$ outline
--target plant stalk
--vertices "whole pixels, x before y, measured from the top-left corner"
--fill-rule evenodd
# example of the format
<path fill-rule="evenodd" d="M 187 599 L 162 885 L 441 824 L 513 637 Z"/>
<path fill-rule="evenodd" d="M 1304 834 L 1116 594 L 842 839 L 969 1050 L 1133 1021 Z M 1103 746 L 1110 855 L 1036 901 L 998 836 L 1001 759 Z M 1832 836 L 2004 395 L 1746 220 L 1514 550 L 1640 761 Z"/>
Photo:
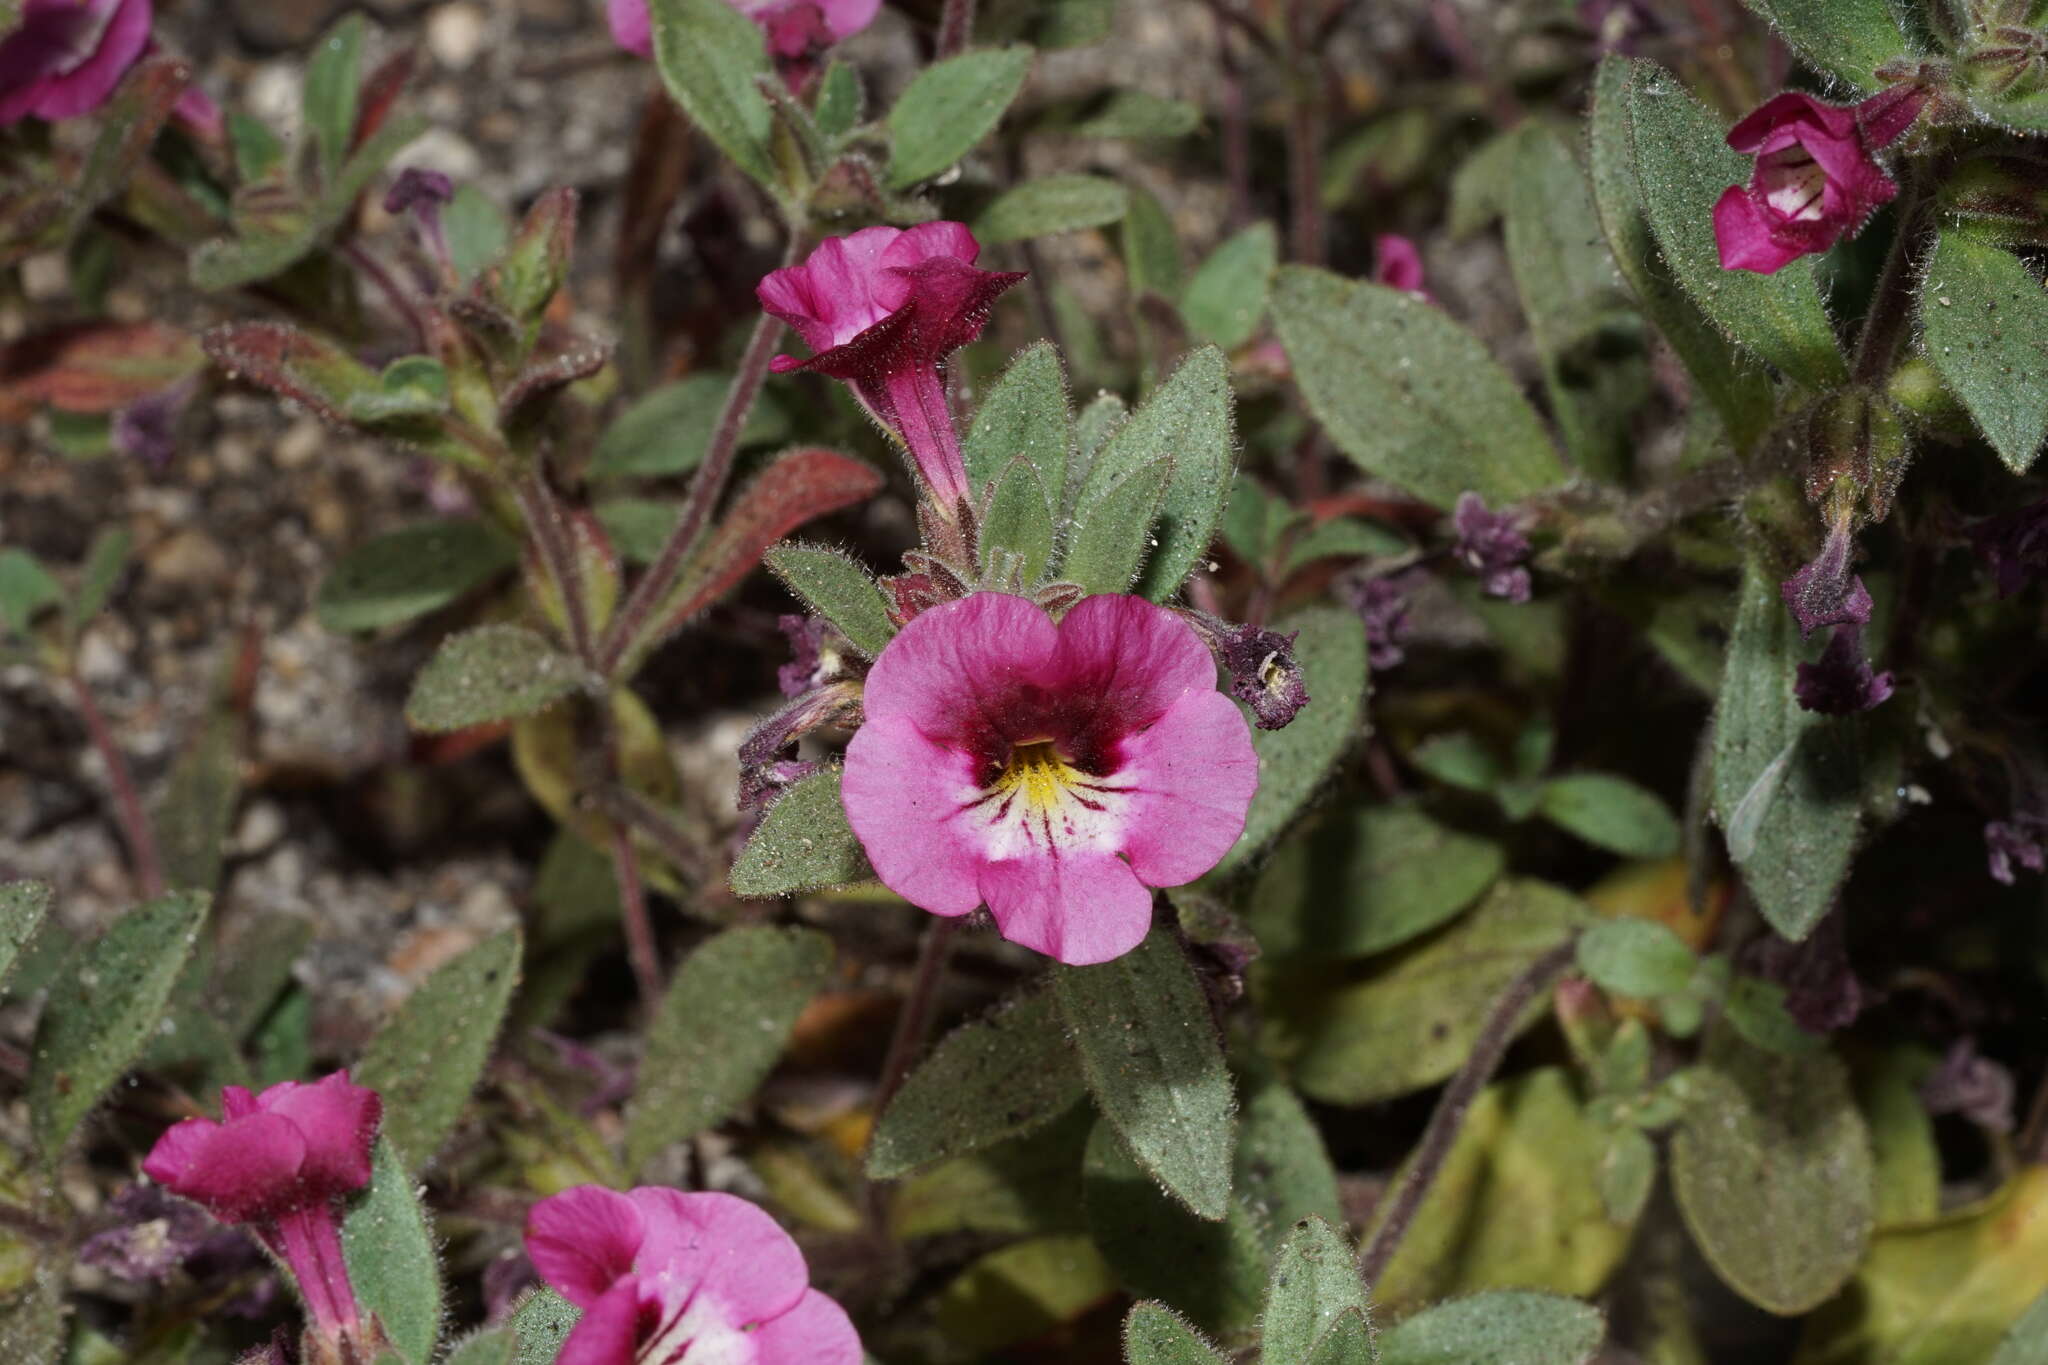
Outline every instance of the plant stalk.
<path fill-rule="evenodd" d="M 1858 384 L 1881 384 L 1891 370 L 1913 314 L 1915 287 L 1929 234 L 1922 231 L 1923 207 L 1928 200 L 1916 180 L 1909 180 L 1900 206 L 1896 230 L 1876 285 L 1853 358 L 1851 379 Z"/>
<path fill-rule="evenodd" d="M 163 895 L 166 889 L 159 850 L 130 768 L 114 738 L 109 723 L 82 677 L 75 672 L 69 674 L 75 705 L 88 730 L 89 738 L 106 768 L 112 792 L 116 819 L 124 840 L 144 899 L 154 899 Z"/>
<path fill-rule="evenodd" d="M 935 56 L 941 60 L 960 54 L 966 50 L 971 39 L 976 12 L 976 0 L 944 0 Z"/>
<path fill-rule="evenodd" d="M 928 1034 L 944 967 L 960 924 L 959 918 L 935 917 L 924 933 L 910 991 L 902 1006 L 878 1082 L 873 1111 L 878 1123 L 904 1082 Z"/>
<path fill-rule="evenodd" d="M 519 478 L 514 490 L 539 555 L 563 600 L 572 646 L 585 667 L 597 668 L 596 644 L 583 589 L 581 566 L 561 505 L 541 472 L 535 471 Z"/>
<path fill-rule="evenodd" d="M 658 1007 L 663 987 L 658 956 L 643 886 L 630 834 L 623 823 L 611 823 L 611 849 L 615 876 L 621 899 L 622 918 L 626 934 L 629 959 L 644 1006 L 650 1013 Z"/>

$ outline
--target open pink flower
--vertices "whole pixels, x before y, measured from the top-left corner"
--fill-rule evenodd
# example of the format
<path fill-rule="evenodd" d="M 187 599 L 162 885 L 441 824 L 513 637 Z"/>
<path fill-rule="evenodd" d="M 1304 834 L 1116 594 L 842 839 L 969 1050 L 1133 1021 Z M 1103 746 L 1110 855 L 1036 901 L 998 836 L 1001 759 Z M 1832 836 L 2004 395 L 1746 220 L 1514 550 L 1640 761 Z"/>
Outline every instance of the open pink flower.
<path fill-rule="evenodd" d="M 878 13 L 880 0 L 729 0 L 733 7 L 754 20 L 765 33 L 769 52 L 791 85 L 798 85 L 814 66 L 823 50 L 865 29 Z M 651 24 L 646 0 L 608 0 L 608 16 L 614 39 L 619 45 L 644 57 L 652 56 Z"/>
<path fill-rule="evenodd" d="M 0 126 L 31 116 L 53 121 L 91 113 L 107 101 L 123 76 L 147 49 L 152 21 L 151 0 L 25 0 L 20 26 L 0 43 Z"/>
<path fill-rule="evenodd" d="M 1737 123 L 1726 136 L 1731 148 L 1756 157 L 1750 184 L 1727 189 L 1712 212 L 1722 268 L 1772 273 L 1799 257 L 1828 249 L 1843 237 L 1857 233 L 1873 211 L 1894 197 L 1898 188 L 1873 155 L 1903 134 L 1917 118 L 1928 97 L 1924 89 L 1900 85 L 1851 107 L 1827 105 L 1801 92 L 1782 92 Z"/>
<path fill-rule="evenodd" d="M 370 1181 L 372 1146 L 381 1117 L 381 1099 L 375 1091 L 351 1084 L 345 1070 L 311 1084 L 284 1082 L 253 1095 L 242 1086 L 223 1087 L 224 1122 L 195 1117 L 178 1122 L 158 1139 L 142 1169 L 168 1190 L 202 1205 L 224 1224 L 250 1224 L 293 1271 L 318 1331 L 329 1340 L 356 1331 L 358 1312 L 339 1239 L 339 1199 Z"/>
<path fill-rule="evenodd" d="M 1134 948 L 1151 924 L 1152 887 L 1184 885 L 1211 869 L 1237 840 L 1258 781 L 1258 762 L 1243 715 L 1216 689 L 1216 661 L 1191 628 L 1172 612 L 1132 595 L 1097 595 L 1078 602 L 1058 624 L 1028 598 L 984 592 L 927 610 L 908 623 L 878 657 L 865 685 L 865 720 L 848 749 L 842 788 L 846 814 L 882 882 L 931 913 L 953 918 L 986 903 L 1005 937 L 1073 965 L 1106 961 Z"/>
<path fill-rule="evenodd" d="M 545 1281 L 585 1312 L 558 1353 L 557 1365 L 861 1365 L 862 1351 L 857 1333 L 837 1302 L 809 1287 L 809 1272 L 800 1250 L 774 1219 L 750 1202 L 728 1194 L 642 1187 L 625 1194 L 587 1184 L 541 1200 L 528 1213 L 526 1253 Z"/>
<path fill-rule="evenodd" d="M 881 225 L 822 241 L 802 265 L 776 270 L 762 280 L 756 292 L 764 308 L 793 327 L 816 354 L 804 361 L 783 354 L 772 361 L 774 371 L 813 370 L 848 382 L 877 418 L 904 441 L 937 507 L 950 518 L 971 492 L 945 393 L 945 358 L 980 335 L 993 300 L 1024 276 L 974 268 L 980 246 L 963 223 L 940 221 L 902 230 Z"/>

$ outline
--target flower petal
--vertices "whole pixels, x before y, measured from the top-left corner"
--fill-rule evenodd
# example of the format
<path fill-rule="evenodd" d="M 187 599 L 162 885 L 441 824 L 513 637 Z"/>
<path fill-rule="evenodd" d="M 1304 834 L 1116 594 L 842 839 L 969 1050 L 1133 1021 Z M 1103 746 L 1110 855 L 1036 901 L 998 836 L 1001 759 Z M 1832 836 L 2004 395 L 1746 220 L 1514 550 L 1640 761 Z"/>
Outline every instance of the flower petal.
<path fill-rule="evenodd" d="M 764 1323 L 754 1332 L 755 1365 L 859 1365 L 863 1358 L 859 1335 L 842 1307 L 830 1297 L 809 1288 L 791 1309 Z"/>
<path fill-rule="evenodd" d="M 563 1343 L 556 1357 L 555 1365 L 634 1365 L 638 1354 L 640 1322 L 640 1295 L 638 1282 L 628 1279 L 586 1305 L 582 1316 Z"/>
<path fill-rule="evenodd" d="M 651 22 L 647 0 L 608 0 L 608 20 L 615 42 L 621 47 L 643 57 L 652 57 Z"/>
<path fill-rule="evenodd" d="M 983 865 L 977 884 L 1004 937 L 1070 965 L 1085 965 L 1111 960 L 1131 950 L 1143 939 L 1151 924 L 1153 895 L 1120 857 L 1094 850 L 1033 853 Z"/>
<path fill-rule="evenodd" d="M 1008 706 L 1018 682 L 1039 680 L 1061 648 L 1063 631 L 1034 602 L 1014 595 L 982 592 L 923 612 L 906 625 L 877 660 L 866 682 L 863 701 L 868 720 L 895 717 L 909 721 L 933 742 L 952 748 L 997 727 L 987 708 Z"/>
<path fill-rule="evenodd" d="M 1133 594 L 1103 594 L 1085 598 L 1067 613 L 1059 625 L 1059 658 L 1049 684 L 1111 701 L 1132 728 L 1152 723 L 1184 696 L 1216 689 L 1217 671 L 1214 657 L 1186 622 L 1169 611 Z"/>
<path fill-rule="evenodd" d="M 774 270 L 757 285 L 757 296 L 765 309 L 793 327 L 814 351 L 823 352 L 847 343 L 900 308 L 908 297 L 909 285 L 898 273 L 884 268 L 886 254 L 905 233 L 893 227 L 875 226 L 822 241 L 801 265 Z"/>
<path fill-rule="evenodd" d="M 121 0 L 94 53 L 74 70 L 48 78 L 32 111 L 45 120 L 56 121 L 92 112 L 104 104 L 148 43 L 152 19 L 151 0 Z"/>
<path fill-rule="evenodd" d="M 305 1139 L 306 1157 L 301 1177 L 327 1197 L 359 1189 L 370 1181 L 371 1151 L 381 1118 L 381 1099 L 376 1091 L 352 1084 L 345 1069 L 311 1084 L 285 1082 L 266 1089 L 256 1100 L 261 1110 L 287 1118 L 297 1126 Z"/>
<path fill-rule="evenodd" d="M 1185 697 L 1148 730 L 1126 741 L 1118 780 L 1134 789 L 1124 849 L 1136 878 L 1151 887 L 1182 886 L 1211 870 L 1242 834 L 1247 812 L 1259 782 L 1259 761 L 1241 711 L 1220 693 L 1212 691 Z"/>
<path fill-rule="evenodd" d="M 1723 194 L 1713 209 L 1713 224 L 1722 268 L 1747 270 L 1765 274 L 1774 273 L 1807 252 L 1782 245 L 1772 237 L 1772 223 L 1750 192 L 1743 187 L 1731 186 Z"/>
<path fill-rule="evenodd" d="M 953 917 L 971 912 L 981 901 L 975 882 L 981 860 L 957 822 L 964 806 L 977 797 L 969 755 L 931 742 L 911 721 L 896 715 L 877 717 L 871 714 L 849 744 L 842 782 L 842 798 L 848 820 L 883 883 L 906 900 L 932 913 Z"/>
<path fill-rule="evenodd" d="M 171 1191 L 200 1204 L 225 1223 L 245 1223 L 304 1201 L 298 1177 L 306 1152 L 304 1139 L 292 1121 L 276 1115 L 255 1114 L 220 1125 L 203 1118 L 186 1119 L 164 1132 L 143 1165 L 145 1172 Z"/>
<path fill-rule="evenodd" d="M 630 1275 L 645 1235 L 644 1217 L 636 1203 L 624 1195 L 595 1184 L 575 1187 L 539 1201 L 528 1212 L 525 1235 L 527 1253 L 542 1278 L 566 1299 L 589 1311 L 624 1278 Z"/>
<path fill-rule="evenodd" d="M 685 1193 L 668 1187 L 638 1187 L 627 1196 L 641 1214 L 646 1233 L 633 1267 L 640 1277 L 670 1276 L 675 1283 L 693 1285 L 716 1302 L 725 1320 L 737 1324 L 761 1322 L 791 1310 L 808 1288 L 809 1271 L 797 1244 L 773 1217 L 748 1200 L 718 1192 Z"/>

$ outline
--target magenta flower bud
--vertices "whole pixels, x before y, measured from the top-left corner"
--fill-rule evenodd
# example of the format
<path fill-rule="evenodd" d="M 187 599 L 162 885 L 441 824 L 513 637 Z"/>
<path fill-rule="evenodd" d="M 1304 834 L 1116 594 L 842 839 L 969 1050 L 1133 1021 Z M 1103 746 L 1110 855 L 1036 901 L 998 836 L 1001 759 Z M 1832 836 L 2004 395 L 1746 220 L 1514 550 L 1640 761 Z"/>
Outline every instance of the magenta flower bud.
<path fill-rule="evenodd" d="M 823 50 L 869 27 L 879 10 L 881 0 L 727 0 L 733 7 L 753 20 L 765 32 L 768 49 L 789 84 L 798 86 L 814 67 Z M 608 17 L 613 37 L 620 46 L 643 57 L 652 57 L 651 23 L 646 0 L 608 0 Z"/>
<path fill-rule="evenodd" d="M 52 122 L 94 112 L 108 100 L 123 76 L 147 50 L 152 20 L 151 0 L 25 0 L 19 26 L 0 43 L 0 127 L 33 116 Z"/>
<path fill-rule="evenodd" d="M 761 281 L 756 293 L 765 309 L 793 327 L 815 353 L 808 361 L 781 354 L 771 364 L 775 372 L 814 371 L 848 382 L 876 418 L 903 441 L 935 506 L 950 519 L 972 494 L 946 397 L 944 367 L 949 354 L 980 336 L 993 300 L 1023 278 L 1022 274 L 975 269 L 979 245 L 964 224 L 940 221 L 902 230 L 880 225 L 822 241 L 803 264 L 774 271 Z"/>
<path fill-rule="evenodd" d="M 1380 234 L 1375 239 L 1375 259 L 1372 282 L 1409 293 L 1426 301 L 1435 301 L 1426 286 L 1424 267 L 1416 244 L 1409 238 L 1396 234 Z"/>
<path fill-rule="evenodd" d="M 1727 135 L 1728 146 L 1756 158 L 1749 186 L 1731 186 L 1716 204 L 1712 215 L 1722 267 L 1771 274 L 1799 257 L 1825 250 L 1861 229 L 1873 211 L 1897 195 L 1897 186 L 1873 155 L 1903 134 L 1918 117 L 1928 93 L 1916 85 L 1894 87 L 1851 107 L 1828 105 L 1800 92 L 1780 93 L 1734 126 Z"/>
<path fill-rule="evenodd" d="M 1216 687 L 1216 659 L 1178 614 L 1132 595 L 1097 595 L 1080 600 L 1058 623 L 1028 598 L 981 592 L 922 611 L 880 653 L 865 683 L 865 721 L 848 748 L 842 790 L 847 817 L 883 884 L 927 912 L 957 918 L 986 903 L 1004 937 L 1069 964 L 1100 963 L 1132 950 L 1150 929 L 1154 888 L 1186 884 L 1210 870 L 1237 841 L 1258 782 L 1258 762 L 1243 715 Z"/>
<path fill-rule="evenodd" d="M 541 1278 L 584 1313 L 560 1349 L 556 1365 L 668 1365 L 698 1359 L 742 1365 L 860 1365 L 863 1355 L 857 1332 L 838 1303 L 809 1286 L 809 1270 L 795 1241 L 767 1214 L 746 1200 L 727 1194 L 641 1186 L 625 1194 L 588 1184 L 543 1199 L 528 1212 L 526 1250 Z"/>
<path fill-rule="evenodd" d="M 344 1070 L 311 1084 L 284 1082 L 255 1095 L 238 1085 L 223 1088 L 224 1121 L 194 1117 L 177 1123 L 159 1138 L 143 1165 L 144 1172 L 167 1189 L 202 1206 L 225 1224 L 252 1224 L 260 1237 L 293 1271 L 319 1334 L 331 1340 L 357 1332 L 359 1316 L 340 1241 L 338 1209 L 340 1199 L 370 1181 L 372 1147 L 381 1118 L 381 1099 L 375 1091 L 351 1084 Z"/>

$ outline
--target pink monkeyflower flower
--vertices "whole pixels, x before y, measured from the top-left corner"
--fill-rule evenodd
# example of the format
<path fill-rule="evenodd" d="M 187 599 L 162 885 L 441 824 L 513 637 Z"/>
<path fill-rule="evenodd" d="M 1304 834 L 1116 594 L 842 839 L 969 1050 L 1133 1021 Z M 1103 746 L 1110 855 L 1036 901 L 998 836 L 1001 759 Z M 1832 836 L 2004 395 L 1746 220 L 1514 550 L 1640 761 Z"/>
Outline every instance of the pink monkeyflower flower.
<path fill-rule="evenodd" d="M 1713 208 L 1713 223 L 1722 267 L 1768 274 L 1805 255 L 1823 251 L 1859 231 L 1874 210 L 1896 196 L 1897 186 L 1873 155 L 1896 140 L 1915 122 L 1928 97 L 1924 88 L 1900 85 L 1850 107 L 1828 105 L 1800 92 L 1782 92 L 1737 123 L 1726 136 L 1730 147 L 1756 158 L 1749 185 L 1729 187 Z"/>
<path fill-rule="evenodd" d="M 979 245 L 963 223 L 939 221 L 906 230 L 880 225 L 822 241 L 802 265 L 776 270 L 762 280 L 756 293 L 765 309 L 794 328 L 815 353 L 808 361 L 781 354 L 771 364 L 776 373 L 810 369 L 847 382 L 878 419 L 904 441 L 937 508 L 950 519 L 972 495 L 945 393 L 945 358 L 980 335 L 993 300 L 1024 276 L 975 268 Z"/>
<path fill-rule="evenodd" d="M 773 1218 L 748 1201 L 728 1194 L 642 1187 L 625 1194 L 587 1184 L 543 1199 L 530 1210 L 526 1230 L 526 1252 L 544 1280 L 584 1313 L 556 1357 L 560 1365 L 861 1365 L 862 1350 L 857 1333 L 839 1304 L 809 1286 L 809 1271 L 799 1248 Z"/>
<path fill-rule="evenodd" d="M 1176 613 L 1132 595 L 1085 597 L 1057 623 L 1028 598 L 984 591 L 922 612 L 879 655 L 864 686 L 865 719 L 848 748 L 842 788 L 847 816 L 883 884 L 914 904 L 940 916 L 959 917 L 986 903 L 1004 937 L 1073 965 L 1108 961 L 1135 947 L 1150 928 L 1154 887 L 1184 885 L 1210 870 L 1237 841 L 1258 782 L 1258 763 L 1243 714 L 1217 689 L 1216 659 Z"/>
<path fill-rule="evenodd" d="M 880 0 L 727 0 L 733 7 L 753 20 L 764 32 L 769 53 L 791 86 L 800 85 L 815 68 L 823 50 L 869 27 L 879 10 Z M 652 35 L 647 0 L 608 0 L 608 17 L 615 42 L 642 57 L 652 57 Z"/>
<path fill-rule="evenodd" d="M 1372 282 L 1409 293 L 1425 301 L 1435 301 L 1426 286 L 1424 266 L 1417 246 L 1410 238 L 1397 234 L 1379 234 L 1375 239 L 1375 258 Z"/>
<path fill-rule="evenodd" d="M 256 1094 L 233 1084 L 222 1089 L 224 1121 L 189 1117 L 162 1134 L 142 1166 L 146 1174 L 163 1187 L 204 1207 L 223 1223 L 253 1225 L 261 1239 L 292 1269 L 320 1337 L 333 1341 L 359 1334 L 359 1315 L 340 1240 L 338 1211 L 341 1198 L 368 1183 L 371 1173 L 371 1150 L 381 1118 L 381 1100 L 376 1091 L 351 1084 L 345 1069 L 310 1084 L 283 1082 Z"/>
<path fill-rule="evenodd" d="M 151 0 L 25 0 L 20 25 L 0 43 L 0 126 L 32 116 L 53 122 L 93 112 L 107 101 L 123 76 L 147 49 L 152 21 Z"/>

